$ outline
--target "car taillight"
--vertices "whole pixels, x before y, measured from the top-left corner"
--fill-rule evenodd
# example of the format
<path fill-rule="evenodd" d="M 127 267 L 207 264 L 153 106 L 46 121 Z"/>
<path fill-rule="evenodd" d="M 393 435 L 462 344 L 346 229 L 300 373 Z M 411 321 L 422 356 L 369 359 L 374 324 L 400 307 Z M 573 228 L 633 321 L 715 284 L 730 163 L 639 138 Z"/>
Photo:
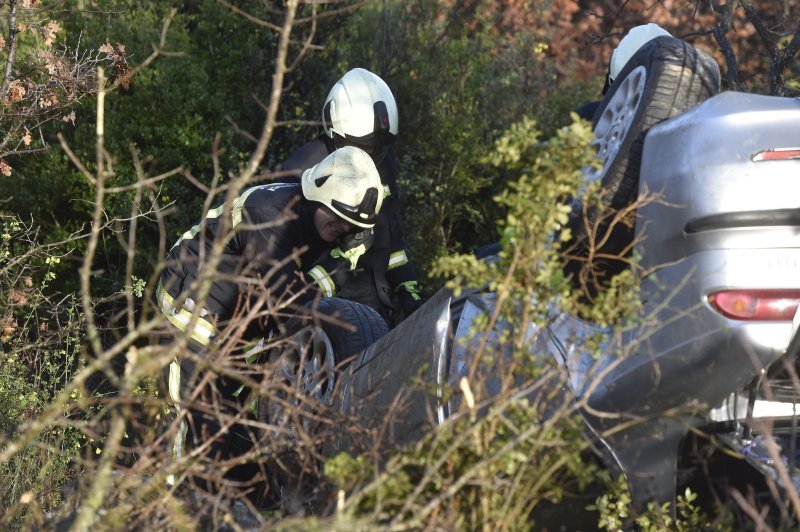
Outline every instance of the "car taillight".
<path fill-rule="evenodd" d="M 791 321 L 800 303 L 800 290 L 778 289 L 741 289 L 737 290 L 724 290 L 708 294 L 708 301 L 715 310 L 728 318 L 740 320 L 783 321 Z"/>
<path fill-rule="evenodd" d="M 800 160 L 800 148 L 777 148 L 779 149 L 763 150 L 755 154 L 751 157 L 754 162 L 767 161 L 790 160 Z"/>

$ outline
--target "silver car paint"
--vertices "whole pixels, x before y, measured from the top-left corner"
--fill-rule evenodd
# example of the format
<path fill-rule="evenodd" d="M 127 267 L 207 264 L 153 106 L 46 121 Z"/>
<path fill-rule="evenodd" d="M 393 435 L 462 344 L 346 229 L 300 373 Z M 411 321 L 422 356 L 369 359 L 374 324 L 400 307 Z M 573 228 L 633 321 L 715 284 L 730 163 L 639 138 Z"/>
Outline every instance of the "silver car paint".
<path fill-rule="evenodd" d="M 674 453 L 688 426 L 703 422 L 697 412 L 705 408 L 707 421 L 730 415 L 736 391 L 783 355 L 797 327 L 788 322 L 752 322 L 728 319 L 709 306 L 707 295 L 716 290 L 734 288 L 800 288 L 800 224 L 786 223 L 780 215 L 800 210 L 800 160 L 753 161 L 755 155 L 764 150 L 800 147 L 800 100 L 728 92 L 719 94 L 689 112 L 653 127 L 645 138 L 639 194 L 659 194 L 658 201 L 648 203 L 637 210 L 637 248 L 643 268 L 657 270 L 644 281 L 641 292 L 646 312 L 642 325 L 625 332 L 618 342 L 606 342 L 599 361 L 583 348 L 586 337 L 609 331 L 558 310 L 557 302 L 552 302 L 552 321 L 546 329 L 533 329 L 531 353 L 551 357 L 566 370 L 565 379 L 575 398 L 586 401 L 591 408 L 620 416 L 635 415 L 647 420 L 639 426 L 611 437 L 602 436 L 611 423 L 585 411 L 586 424 L 598 435 L 629 478 L 641 478 L 631 486 L 640 501 L 662 498 L 674 484 Z M 466 339 L 478 314 L 492 311 L 493 297 L 476 291 L 457 298 L 443 289 L 407 320 L 365 351 L 359 363 L 344 378 L 343 409 L 352 414 L 357 407 L 367 425 L 384 422 L 405 392 L 404 413 L 391 419 L 391 432 L 400 442 L 412 440 L 460 408 L 459 380 L 468 375 L 475 343 Z M 754 213 L 756 222 L 717 223 L 719 215 Z M 421 376 L 433 387 L 412 392 L 412 381 Z M 675 419 L 663 414 L 691 405 L 693 411 Z M 490 332 L 489 341 L 496 339 L 497 330 Z"/>

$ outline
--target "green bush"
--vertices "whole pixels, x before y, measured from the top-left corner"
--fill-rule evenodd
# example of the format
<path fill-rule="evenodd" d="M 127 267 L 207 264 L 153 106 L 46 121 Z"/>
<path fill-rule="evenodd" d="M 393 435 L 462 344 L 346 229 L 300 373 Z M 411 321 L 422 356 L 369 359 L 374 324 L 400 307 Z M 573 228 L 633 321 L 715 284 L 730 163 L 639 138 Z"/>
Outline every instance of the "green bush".
<path fill-rule="evenodd" d="M 148 67 L 133 77 L 129 86 L 119 85 L 106 97 L 104 146 L 110 156 L 113 173 L 108 186 L 129 185 L 137 180 L 131 152 L 135 149 L 146 173 L 153 177 L 181 166 L 203 184 L 210 184 L 214 171 L 212 148 L 217 133 L 220 170 L 224 181 L 229 174 L 235 174 L 250 155 L 252 141 L 232 128 L 232 122 L 243 132 L 258 136 L 264 115 L 257 102 L 269 99 L 275 41 L 274 32 L 254 30 L 251 23 L 212 0 L 204 0 L 178 12 L 168 29 L 166 50 Z M 60 122 L 47 129 L 46 141 L 54 147 L 38 157 L 22 157 L 14 161 L 16 176 L 6 183 L 9 194 L 14 197 L 13 212 L 38 220 L 49 243 L 60 241 L 75 231 L 84 231 L 94 209 L 92 187 L 58 147 L 57 134 L 61 134 L 78 159 L 93 173 L 95 164 L 95 99 L 90 99 L 77 109 L 75 123 Z M 129 67 L 143 61 L 152 53 L 171 6 L 160 2 L 139 3 L 104 1 L 101 8 L 66 12 L 62 21 L 68 46 L 95 51 L 106 44 L 122 45 Z M 179 173 L 154 187 L 152 199 L 160 206 L 180 206 L 167 220 L 169 244 L 200 216 L 205 195 Z M 105 282 L 99 285 L 107 294 L 120 290 L 124 276 L 116 269 L 126 261 L 116 239 L 103 239 L 98 266 Z M 147 277 L 158 261 L 158 225 L 146 219 L 141 222 L 135 272 L 141 277 Z M 109 216 L 121 219 L 129 218 L 132 192 L 111 196 L 105 208 Z M 74 249 L 64 250 L 80 257 L 82 241 L 72 241 Z M 262 7 L 259 2 L 248 2 L 242 8 Z M 110 70 L 111 82 L 122 79 Z"/>
<path fill-rule="evenodd" d="M 596 95 L 589 84 L 575 84 L 557 80 L 546 45 L 533 33 L 520 32 L 513 37 L 498 32 L 492 20 L 469 18 L 457 7 L 448 8 L 437 2 L 415 1 L 409 2 L 389 1 L 367 7 L 355 13 L 332 39 L 333 44 L 323 54 L 343 71 L 360 65 L 382 76 L 393 90 L 400 112 L 400 138 L 397 146 L 401 164 L 401 203 L 407 242 L 428 294 L 432 294 L 444 281 L 430 273 L 435 260 L 448 252 L 469 250 L 496 241 L 494 221 L 502 215 L 504 208 L 490 200 L 517 177 L 504 168 L 488 166 L 484 162 L 499 134 L 525 115 L 537 120 L 547 135 L 570 122 L 569 112 Z"/>
<path fill-rule="evenodd" d="M 0 362 L 0 431 L 4 436 L 0 443 L 0 451 L 6 451 L 23 432 L 25 428 L 47 409 L 81 366 L 84 333 L 81 314 L 73 297 L 52 295 L 47 289 L 56 276 L 52 269 L 60 260 L 36 240 L 35 230 L 15 217 L 0 213 L 0 322 L 2 329 Z M 64 404 L 65 422 L 49 427 L 23 446 L 9 461 L 0 464 L 0 478 L 4 478 L 4 489 L 0 498 L 0 504 L 6 511 L 0 523 L 19 525 L 30 512 L 50 511 L 61 502 L 61 486 L 73 473 L 70 462 L 80 455 L 86 442 L 81 432 L 69 423 L 68 407 Z"/>

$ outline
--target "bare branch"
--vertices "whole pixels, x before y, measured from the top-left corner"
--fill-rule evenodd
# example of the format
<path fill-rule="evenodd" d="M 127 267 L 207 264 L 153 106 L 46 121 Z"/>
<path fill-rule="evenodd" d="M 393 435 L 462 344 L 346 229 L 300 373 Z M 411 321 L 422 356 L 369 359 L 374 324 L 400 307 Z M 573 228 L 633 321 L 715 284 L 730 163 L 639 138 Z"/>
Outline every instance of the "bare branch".
<path fill-rule="evenodd" d="M 96 183 L 95 179 L 92 173 L 88 171 L 81 161 L 76 156 L 69 146 L 61 133 L 57 133 L 57 137 L 62 148 L 68 156 L 70 160 L 87 180 L 93 185 Z"/>
<path fill-rule="evenodd" d="M 264 27 L 276 32 L 281 32 L 281 27 L 266 21 L 258 17 L 254 16 L 224 0 L 216 0 L 221 4 L 233 12 L 251 22 L 259 26 Z"/>
<path fill-rule="evenodd" d="M 10 10 L 8 18 L 9 29 L 10 37 L 8 57 L 4 71 L 2 86 L 0 86 L 0 98 L 5 97 L 8 90 L 11 79 L 12 71 L 16 52 L 17 36 L 18 35 L 16 18 L 17 8 L 17 0 L 12 0 L 9 2 L 10 6 Z"/>
<path fill-rule="evenodd" d="M 740 0 L 748 19 L 752 23 L 760 37 L 762 42 L 766 49 L 771 59 L 777 57 L 775 42 L 772 34 L 764 25 L 757 11 L 754 9 L 750 0 Z"/>
<path fill-rule="evenodd" d="M 734 90 L 740 90 L 738 61 L 731 45 L 727 37 L 727 32 L 731 30 L 732 24 L 733 11 L 736 5 L 732 0 L 723 5 L 722 20 L 715 25 L 711 31 L 717 43 L 725 56 L 727 68 L 729 86 Z"/>
<path fill-rule="evenodd" d="M 265 154 L 273 133 L 283 85 L 283 81 L 286 71 L 286 62 L 290 40 L 290 36 L 294 23 L 294 19 L 298 4 L 298 0 L 288 0 L 287 5 L 285 19 L 281 32 L 275 68 L 269 105 L 262 132 L 256 147 L 244 171 L 239 179 L 244 183 L 254 175 Z"/>

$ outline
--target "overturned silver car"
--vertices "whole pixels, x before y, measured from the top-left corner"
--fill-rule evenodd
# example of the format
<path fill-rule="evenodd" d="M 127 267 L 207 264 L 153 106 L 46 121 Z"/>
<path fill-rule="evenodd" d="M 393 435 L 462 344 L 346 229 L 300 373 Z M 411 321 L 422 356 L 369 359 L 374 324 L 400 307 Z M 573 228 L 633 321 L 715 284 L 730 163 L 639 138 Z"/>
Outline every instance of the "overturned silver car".
<path fill-rule="evenodd" d="M 563 398 L 578 405 L 588 432 L 603 444 L 606 462 L 624 473 L 635 505 L 674 500 L 679 447 L 687 432 L 699 428 L 713 432 L 761 471 L 791 489 L 799 490 L 797 405 L 800 401 L 797 361 L 800 343 L 800 180 L 800 99 L 719 91 L 719 68 L 709 57 L 677 39 L 661 36 L 641 48 L 626 65 L 596 111 L 593 122 L 602 169 L 586 175 L 609 189 L 609 208 L 629 207 L 640 195 L 657 192 L 661 201 L 645 203 L 636 210 L 635 229 L 619 231 L 607 244 L 614 253 L 630 246 L 647 275 L 639 292 L 646 319 L 615 336 L 602 326 L 562 311 L 554 300 L 548 325 L 530 331 L 531 353 L 543 363 L 554 362 L 564 372 Z M 494 309 L 494 295 L 475 288 L 458 297 L 444 288 L 409 318 L 366 348 L 340 373 L 326 372 L 325 402 L 369 424 L 382 423 L 387 440 L 398 443 L 411 441 L 457 412 L 466 392 L 460 384 L 476 363 L 470 333 L 478 317 Z M 577 248 L 591 238 L 578 214 L 572 220 Z M 606 338 L 598 356 L 586 347 L 588 338 Z M 391 416 L 400 396 L 405 404 L 402 415 Z M 345 450 L 350 444 L 345 434 L 334 445 Z M 429 387 L 411 386 L 421 376 Z M 588 215 L 577 200 L 575 213 Z M 329 345 L 326 364 L 334 364 Z M 499 322 L 495 335 L 508 326 Z M 492 392 L 492 379 L 483 384 Z"/>

